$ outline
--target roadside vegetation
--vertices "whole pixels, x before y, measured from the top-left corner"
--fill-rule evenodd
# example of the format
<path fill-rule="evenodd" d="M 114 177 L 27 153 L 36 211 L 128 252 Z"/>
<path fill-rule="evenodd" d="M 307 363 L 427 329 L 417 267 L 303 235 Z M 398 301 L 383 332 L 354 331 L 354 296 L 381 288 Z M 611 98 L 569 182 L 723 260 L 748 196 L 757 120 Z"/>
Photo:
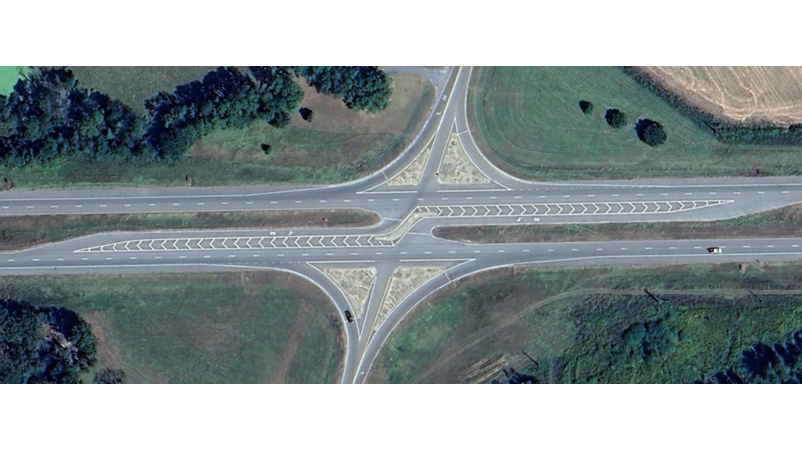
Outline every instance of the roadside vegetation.
<path fill-rule="evenodd" d="M 797 342 L 802 322 L 802 266 L 795 264 L 740 267 L 737 263 L 646 268 L 541 269 L 535 268 L 496 269 L 458 281 L 417 307 L 391 335 L 373 366 L 369 382 L 414 383 L 507 383 L 665 383 L 728 382 L 732 379 L 722 377 L 731 369 L 746 383 L 793 381 L 798 374 L 797 358 L 785 365 L 781 357 L 789 342 Z M 768 353 L 759 343 L 772 347 Z M 781 352 L 773 344 L 783 344 Z"/>
<path fill-rule="evenodd" d="M 168 91 L 149 92 L 142 106 L 145 113 L 82 82 L 67 68 L 40 69 L 16 84 L 14 93 L 0 99 L 0 173 L 18 188 L 88 185 L 107 183 L 122 185 L 179 185 L 260 184 L 290 182 L 332 182 L 354 178 L 390 160 L 409 143 L 424 119 L 432 100 L 432 90 L 423 80 L 408 76 L 388 77 L 376 68 L 330 67 L 257 67 L 243 68 L 222 67 L 208 72 L 200 79 L 172 87 Z M 181 80 L 203 68 L 182 71 L 164 69 L 170 73 L 153 84 L 137 81 L 127 88 L 100 76 L 101 70 L 83 70 L 96 85 L 107 86 L 130 102 L 145 96 L 134 87 L 146 90 L 162 87 L 171 80 Z M 323 94 L 316 94 L 299 109 L 305 92 L 296 74 L 309 77 L 307 81 Z M 325 94 L 340 107 L 320 113 L 315 106 Z M 337 127 L 334 136 L 319 132 L 344 123 L 338 118 L 346 111 L 357 117 L 345 117 L 345 122 L 356 122 L 354 127 Z M 394 89 L 390 83 L 397 78 L 414 78 L 403 83 Z M 331 155 L 324 158 L 307 158 L 309 152 Z M 132 69 L 131 77 L 141 81 L 144 74 Z"/>
<path fill-rule="evenodd" d="M 581 242 L 627 240 L 684 239 L 721 239 L 745 237 L 802 237 L 802 204 L 787 207 L 725 220 L 689 222 L 667 222 L 554 224 L 487 226 L 439 226 L 434 229 L 433 235 L 441 238 L 470 243 L 569 242 Z"/>
<path fill-rule="evenodd" d="M 3 277 L 0 281 L 0 297 L 49 311 L 63 307 L 78 315 L 77 323 L 87 323 L 96 341 L 96 364 L 79 375 L 83 381 L 149 383 L 332 383 L 337 381 L 343 354 L 341 340 L 342 324 L 324 294 L 311 284 L 295 276 L 273 272 L 244 272 L 240 273 L 211 273 L 108 276 L 94 275 Z M 19 348 L 13 345 L 2 350 L 6 352 Z M 68 332 L 64 337 L 73 342 Z"/>
<path fill-rule="evenodd" d="M 468 114 L 474 138 L 494 164 L 517 177 L 542 180 L 579 179 L 620 179 L 645 177 L 734 176 L 765 175 L 801 175 L 802 169 L 798 163 L 801 140 L 797 142 L 771 127 L 751 132 L 731 130 L 723 126 L 704 127 L 674 104 L 668 103 L 649 86 L 619 68 L 609 67 L 487 67 L 474 69 L 469 91 Z M 755 137 L 762 134 L 775 137 L 764 139 Z M 718 139 L 725 134 L 732 137 Z"/>
<path fill-rule="evenodd" d="M 339 209 L 335 210 L 319 210 L 236 212 L 158 213 L 58 215 L 5 216 L 0 224 L 0 251 L 18 250 L 37 245 L 103 232 L 132 231 L 224 229 L 350 226 L 355 227 L 375 225 L 380 222 L 380 217 L 375 213 L 358 209 Z"/>

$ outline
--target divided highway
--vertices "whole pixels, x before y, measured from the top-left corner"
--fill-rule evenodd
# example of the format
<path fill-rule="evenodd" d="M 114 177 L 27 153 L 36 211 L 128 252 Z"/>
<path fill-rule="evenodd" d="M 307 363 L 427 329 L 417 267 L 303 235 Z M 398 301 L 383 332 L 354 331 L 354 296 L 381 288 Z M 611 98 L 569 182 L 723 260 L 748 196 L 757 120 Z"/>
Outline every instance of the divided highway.
<path fill-rule="evenodd" d="M 679 240 L 508 244 L 466 244 L 434 238 L 430 229 L 439 225 L 679 221 L 726 219 L 802 202 L 802 178 L 669 179 L 604 182 L 540 183 L 519 180 L 495 168 L 476 146 L 468 128 L 466 102 L 471 68 L 452 68 L 442 77 L 433 76 L 439 97 L 421 131 L 409 148 L 382 170 L 357 181 L 331 186 L 298 187 L 251 187 L 12 191 L 0 193 L 0 216 L 72 214 L 278 210 L 360 208 L 375 211 L 383 217 L 380 225 L 364 228 L 213 230 L 103 233 L 14 252 L 0 253 L 0 275 L 23 275 L 50 273 L 117 273 L 261 269 L 286 270 L 308 278 L 326 292 L 337 307 L 345 325 L 347 345 L 342 382 L 363 382 L 385 339 L 414 306 L 455 279 L 489 268 L 518 264 L 567 265 L 709 263 L 731 261 L 790 261 L 802 259 L 802 239 L 761 238 L 708 241 Z M 353 323 L 346 322 L 343 312 L 352 308 L 340 289 L 318 269 L 322 267 L 374 267 L 378 274 L 363 316 Z M 387 284 L 397 266 L 440 265 L 446 269 L 414 290 L 384 316 L 380 311 Z M 468 161 L 490 181 L 484 184 L 444 184 L 438 177 L 452 128 Z M 425 150 L 429 152 L 416 185 L 389 185 L 387 181 L 407 168 Z M 707 254 L 706 247 L 713 245 L 724 248 L 722 254 Z"/>

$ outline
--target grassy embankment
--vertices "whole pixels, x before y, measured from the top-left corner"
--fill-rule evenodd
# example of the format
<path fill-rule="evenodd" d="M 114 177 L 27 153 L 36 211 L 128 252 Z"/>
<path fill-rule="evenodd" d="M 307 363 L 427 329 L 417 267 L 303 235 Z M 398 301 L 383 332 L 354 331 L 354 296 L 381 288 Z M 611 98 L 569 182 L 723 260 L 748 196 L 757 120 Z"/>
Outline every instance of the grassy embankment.
<path fill-rule="evenodd" d="M 377 214 L 363 210 L 321 210 L 242 212 L 159 213 L 125 214 L 49 215 L 39 216 L 16 216 L 4 217 L 0 223 L 0 251 L 17 250 L 35 245 L 58 241 L 101 232 L 203 229 L 226 229 L 348 226 L 370 226 L 379 222 L 380 218 Z"/>
<path fill-rule="evenodd" d="M 607 223 L 593 224 L 551 224 L 496 226 L 443 226 L 435 228 L 433 234 L 441 238 L 471 243 L 569 242 L 580 242 L 626 240 L 737 238 L 742 237 L 802 237 L 802 205 L 794 205 L 773 210 L 720 221 L 680 222 Z"/>
<path fill-rule="evenodd" d="M 657 177 L 718 176 L 746 176 L 755 167 L 764 175 L 800 175 L 802 171 L 799 164 L 800 147 L 724 145 L 615 67 L 494 67 L 474 69 L 469 94 L 468 109 L 474 137 L 493 163 L 512 174 L 523 178 L 540 180 Z M 638 139 L 633 126 L 639 118 L 648 118 L 663 124 L 668 137 L 666 143 L 656 148 L 649 147 Z M 617 108 L 628 115 L 630 124 L 620 129 L 613 129 L 605 123 L 604 115 L 607 108 Z M 578 106 L 580 100 L 590 101 L 594 106 L 593 112 L 585 116 Z"/>
<path fill-rule="evenodd" d="M 0 280 L 0 297 L 44 305 L 64 306 L 79 313 L 91 326 L 99 342 L 98 368 L 107 367 L 124 370 L 132 383 L 337 383 L 343 355 L 341 340 L 342 324 L 324 294 L 311 284 L 295 276 L 273 272 L 243 272 L 235 273 L 173 274 L 110 276 L 88 275 L 84 276 L 4 277 Z"/>
<path fill-rule="evenodd" d="M 400 74 L 392 76 L 394 92 L 389 109 L 374 115 L 348 110 L 340 100 L 318 94 L 303 81 L 298 80 L 306 95 L 299 106 L 312 109 L 315 114 L 313 122 L 307 124 L 297 113 L 285 129 L 277 129 L 260 122 L 242 130 L 220 130 L 197 142 L 177 163 L 125 163 L 117 161 L 92 161 L 76 158 L 25 168 L 0 167 L 0 175 L 10 176 L 18 189 L 69 186 L 116 185 L 185 185 L 185 176 L 190 175 L 194 186 L 271 184 L 282 183 L 332 183 L 355 179 L 374 171 L 390 161 L 408 145 L 421 127 L 434 100 L 434 89 L 422 79 L 411 75 Z M 74 69 L 77 79 L 86 85 L 127 103 L 140 113 L 145 113 L 141 102 L 160 91 L 171 91 L 177 85 L 201 78 L 209 68 L 196 67 L 79 67 Z M 260 148 L 261 143 L 272 144 L 272 153 L 266 156 Z"/>
<path fill-rule="evenodd" d="M 550 269 L 525 268 L 496 270 L 461 280 L 415 309 L 391 335 L 369 375 L 372 382 L 421 383 L 485 382 L 504 378 L 502 367 L 531 374 L 540 382 L 587 383 L 687 383 L 710 376 L 726 367 L 740 365 L 740 351 L 760 340 L 769 343 L 784 339 L 802 326 L 802 265 L 749 266 L 742 276 L 736 264 L 644 268 Z M 540 364 L 538 369 L 521 351 L 525 351 Z M 657 300 L 644 293 L 645 287 Z"/>

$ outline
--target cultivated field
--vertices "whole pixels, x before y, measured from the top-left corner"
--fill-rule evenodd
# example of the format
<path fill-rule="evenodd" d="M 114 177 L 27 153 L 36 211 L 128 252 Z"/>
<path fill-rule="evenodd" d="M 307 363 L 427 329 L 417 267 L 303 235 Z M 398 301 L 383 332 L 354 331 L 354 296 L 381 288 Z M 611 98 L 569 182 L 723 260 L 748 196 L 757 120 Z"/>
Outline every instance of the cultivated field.
<path fill-rule="evenodd" d="M 368 174 L 388 163 L 408 145 L 420 129 L 434 101 L 434 88 L 420 77 L 406 74 L 392 75 L 394 92 L 389 109 L 373 115 L 348 110 L 341 101 L 318 94 L 301 80 L 306 95 L 299 106 L 311 108 L 315 114 L 313 123 L 305 123 L 297 113 L 285 129 L 276 129 L 260 121 L 243 130 L 222 130 L 209 135 L 194 146 L 176 163 L 146 163 L 115 161 L 92 161 L 78 157 L 67 160 L 61 160 L 30 168 L 8 168 L 0 166 L 0 176 L 10 176 L 17 189 L 52 187 L 74 187 L 100 185 L 133 186 L 155 185 L 168 186 L 185 185 L 188 174 L 194 186 L 273 184 L 288 183 L 334 183 L 355 179 Z M 208 68 L 170 68 L 157 68 L 88 68 L 76 72 L 76 77 L 83 83 L 101 91 L 121 96 L 130 102 L 149 97 L 160 90 L 171 91 L 170 83 L 181 83 L 202 77 Z M 259 148 L 262 143 L 272 145 L 272 153 L 268 156 Z M 129 86 L 123 80 L 133 80 Z M 87 83 L 82 76 L 93 81 Z"/>
<path fill-rule="evenodd" d="M 298 277 L 274 272 L 243 272 L 239 273 L 216 273 L 104 276 L 3 277 L 0 281 L 0 297 L 42 304 L 64 306 L 77 312 L 91 325 L 99 343 L 99 360 L 96 367 L 122 368 L 133 383 L 336 383 L 342 360 L 342 326 L 332 306 L 320 290 Z"/>
<path fill-rule="evenodd" d="M 433 232 L 436 237 L 470 243 L 568 242 L 580 242 L 624 240 L 683 239 L 719 239 L 749 237 L 802 237 L 802 204 L 787 207 L 726 220 L 715 221 L 679 222 L 572 224 L 554 224 L 491 226 L 437 226 Z"/>
<path fill-rule="evenodd" d="M 0 95 L 8 95 L 12 90 L 17 81 L 25 75 L 30 72 L 30 67 L 24 66 L 0 66 Z"/>
<path fill-rule="evenodd" d="M 544 269 L 533 268 L 499 269 L 458 281 L 417 307 L 391 335 L 373 367 L 370 383 L 438 383 L 506 381 L 502 368 L 534 375 L 538 382 L 593 383 L 687 383 L 710 376 L 727 366 L 740 364 L 740 350 L 760 340 L 769 343 L 786 337 L 802 327 L 802 265 L 749 266 L 743 275 L 736 264 L 644 268 Z M 632 331 L 646 328 L 645 337 Z M 538 362 L 537 367 L 523 352 Z M 645 287 L 654 298 L 643 292 Z"/>
<path fill-rule="evenodd" d="M 0 223 L 0 251 L 17 250 L 36 245 L 97 233 L 119 231 L 141 231 L 203 229 L 283 228 L 292 227 L 363 226 L 378 224 L 380 218 L 377 214 L 363 210 L 338 209 L 334 210 L 239 212 L 161 213 L 60 215 L 18 216 L 4 217 Z"/>
<path fill-rule="evenodd" d="M 519 177 L 543 180 L 571 179 L 706 176 L 745 176 L 755 167 L 764 175 L 802 175 L 802 167 L 798 163 L 801 149 L 788 147 L 726 146 L 615 67 L 491 67 L 474 69 L 468 99 L 469 118 L 475 139 L 494 164 Z M 668 140 L 657 148 L 650 147 L 639 140 L 633 126 L 641 117 L 654 120 L 664 125 Z M 613 129 L 605 123 L 604 115 L 607 108 L 617 108 L 629 116 L 629 124 L 621 129 Z M 577 103 L 584 99 L 595 105 L 592 113 L 585 115 Z"/>
<path fill-rule="evenodd" d="M 737 123 L 769 123 L 785 125 L 802 123 L 802 67 L 730 67 L 653 66 L 639 68 L 664 87 L 680 95 L 687 103 L 716 116 Z"/>

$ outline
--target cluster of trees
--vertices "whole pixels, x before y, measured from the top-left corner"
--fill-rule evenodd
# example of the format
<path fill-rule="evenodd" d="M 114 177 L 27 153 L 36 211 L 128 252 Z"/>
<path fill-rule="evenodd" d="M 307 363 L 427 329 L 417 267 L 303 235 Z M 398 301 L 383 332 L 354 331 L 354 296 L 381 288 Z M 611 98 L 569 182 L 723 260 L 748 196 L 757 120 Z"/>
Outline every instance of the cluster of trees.
<path fill-rule="evenodd" d="M 96 362 L 96 341 L 88 325 L 75 313 L 64 308 L 35 307 L 12 301 L 0 301 L 0 383 L 79 383 L 81 374 L 88 371 Z"/>
<path fill-rule="evenodd" d="M 161 157 L 170 160 L 178 159 L 194 142 L 216 129 L 225 128 L 243 128 L 258 119 L 265 120 L 273 126 L 281 128 L 289 124 L 291 115 L 296 109 L 303 95 L 302 91 L 288 71 L 279 67 L 250 67 L 253 78 L 233 67 L 222 67 L 210 72 L 201 80 L 178 86 L 171 95 L 163 92 L 145 101 L 145 106 L 151 119 L 146 133 L 146 141 Z"/>
<path fill-rule="evenodd" d="M 295 68 L 295 73 L 299 76 L 304 77 L 309 85 L 314 87 L 318 92 L 337 98 L 341 98 L 348 108 L 355 110 L 364 110 L 370 113 L 376 113 L 387 108 L 392 93 L 391 80 L 382 70 L 372 66 L 300 66 Z"/>
<path fill-rule="evenodd" d="M 40 70 L 17 82 L 9 96 L 0 96 L 0 161 L 13 164 L 22 164 L 47 161 L 55 158 L 79 154 L 97 157 L 138 154 L 144 150 L 142 143 L 143 118 L 136 115 L 124 104 L 100 93 L 81 88 L 70 70 L 63 68 L 49 68 Z"/>
<path fill-rule="evenodd" d="M 234 67 L 221 67 L 206 74 L 203 79 L 179 86 L 171 93 L 161 92 L 145 101 L 147 117 L 138 116 L 124 104 L 98 92 L 81 87 L 72 72 L 65 68 L 40 69 L 16 84 L 12 93 L 7 96 L 0 96 L 0 163 L 21 165 L 81 154 L 93 158 L 124 157 L 134 156 L 155 159 L 176 160 L 196 141 L 214 130 L 222 128 L 242 128 L 257 120 L 266 120 L 270 125 L 280 128 L 287 126 L 304 94 L 294 78 L 301 75 L 321 93 L 342 99 L 349 108 L 374 113 L 387 108 L 392 91 L 389 77 L 375 67 L 297 67 L 257 66 L 248 68 L 250 75 Z M 315 114 L 309 108 L 303 108 L 299 111 L 304 120 L 311 122 Z"/>
<path fill-rule="evenodd" d="M 65 308 L 34 306 L 10 300 L 0 300 L 0 384 L 51 383 L 81 383 L 80 376 L 90 371 L 96 363 L 97 346 L 96 339 L 87 323 L 74 312 Z M 126 375 L 122 370 L 102 369 L 95 374 L 93 383 L 126 383 Z"/>
<path fill-rule="evenodd" d="M 739 369 L 730 368 L 716 373 L 704 382 L 718 384 L 771 383 L 802 383 L 802 374 L 797 364 L 802 356 L 802 329 L 793 333 L 789 341 L 781 343 L 776 343 L 772 346 L 759 342 L 741 352 L 742 376 L 738 374 Z M 702 383 L 701 379 L 697 383 Z"/>
<path fill-rule="evenodd" d="M 680 96 L 662 87 L 646 74 L 633 67 L 622 67 L 623 71 L 641 85 L 656 95 L 680 113 L 692 120 L 695 124 L 724 143 L 731 144 L 770 145 L 802 145 L 802 124 L 795 124 L 786 127 L 768 123 L 744 124 L 738 124 L 730 122 L 687 104 Z"/>

